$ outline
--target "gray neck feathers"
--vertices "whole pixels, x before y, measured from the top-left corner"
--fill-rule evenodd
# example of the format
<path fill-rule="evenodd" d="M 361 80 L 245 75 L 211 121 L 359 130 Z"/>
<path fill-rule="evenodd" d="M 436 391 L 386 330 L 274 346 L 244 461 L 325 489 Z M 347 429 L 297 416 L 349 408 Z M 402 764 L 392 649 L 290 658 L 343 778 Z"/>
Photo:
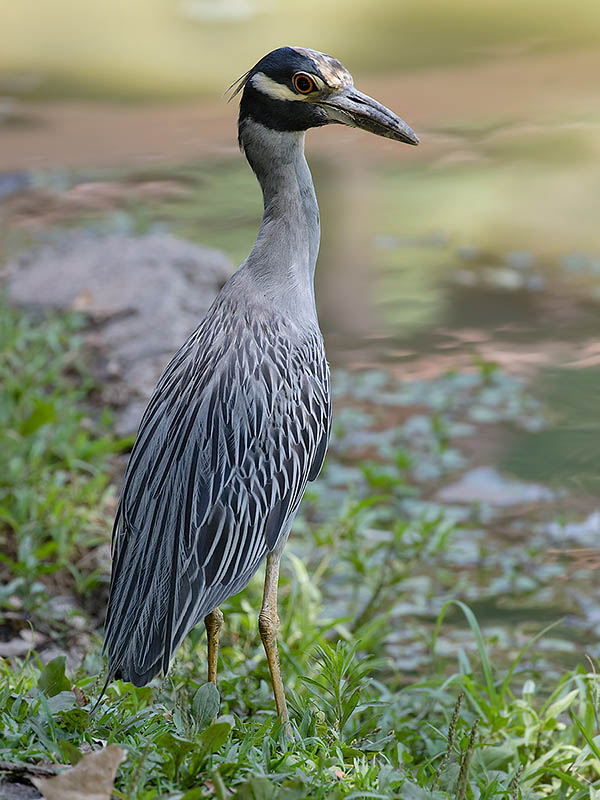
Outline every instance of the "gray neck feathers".
<path fill-rule="evenodd" d="M 314 272 L 320 241 L 319 213 L 311 175 L 304 154 L 304 132 L 273 131 L 248 118 L 243 124 L 240 139 L 247 158 L 259 181 L 263 192 L 264 212 L 256 243 L 241 269 L 250 275 L 258 290 L 288 315 L 300 314 L 316 320 L 314 293 Z"/>

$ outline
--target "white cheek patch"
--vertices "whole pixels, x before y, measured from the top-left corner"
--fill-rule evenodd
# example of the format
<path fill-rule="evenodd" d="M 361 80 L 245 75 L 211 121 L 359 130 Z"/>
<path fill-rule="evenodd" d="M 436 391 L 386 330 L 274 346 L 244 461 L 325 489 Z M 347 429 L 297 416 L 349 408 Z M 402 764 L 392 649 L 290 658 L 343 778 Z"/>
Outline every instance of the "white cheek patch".
<path fill-rule="evenodd" d="M 288 87 L 271 79 L 263 73 L 257 73 L 251 78 L 250 82 L 253 87 L 273 99 L 282 100 L 303 100 L 299 96 Z"/>

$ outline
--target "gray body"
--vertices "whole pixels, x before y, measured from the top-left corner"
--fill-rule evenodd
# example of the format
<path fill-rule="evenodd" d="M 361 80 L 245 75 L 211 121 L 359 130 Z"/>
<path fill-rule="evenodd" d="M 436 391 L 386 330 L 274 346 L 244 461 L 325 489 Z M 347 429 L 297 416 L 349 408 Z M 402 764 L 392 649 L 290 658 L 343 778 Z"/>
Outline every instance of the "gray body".
<path fill-rule="evenodd" d="M 265 132 L 262 125 L 249 120 L 244 127 L 244 148 L 263 189 L 265 210 L 257 241 L 248 258 L 226 284 L 202 322 L 165 369 L 142 420 L 125 479 L 115 524 L 112 576 L 105 647 L 109 656 L 109 672 L 142 686 L 167 666 L 186 633 L 228 597 L 241 590 L 255 573 L 266 553 L 284 545 L 308 479 L 317 477 L 326 451 L 330 425 L 329 374 L 315 307 L 313 279 L 319 244 L 319 215 L 311 177 L 303 152 L 304 132 Z"/>
<path fill-rule="evenodd" d="M 259 626 L 272 676 L 277 707 L 284 721 L 287 713 L 276 648 L 276 593 L 279 559 L 307 482 L 317 477 L 326 452 L 331 420 L 329 374 L 315 307 L 313 279 L 319 244 L 319 215 L 311 177 L 304 155 L 304 131 L 332 123 L 343 124 L 410 144 L 419 143 L 413 131 L 390 110 L 355 89 L 351 75 L 335 58 L 304 48 L 283 47 L 266 54 L 240 81 L 239 141 L 263 189 L 264 215 L 253 251 L 223 289 L 196 330 L 165 369 L 142 420 L 126 475 L 113 530 L 113 564 L 104 650 L 108 653 L 108 679 L 119 676 L 142 686 L 167 666 L 186 633 L 206 616 L 209 635 L 209 680 L 215 681 L 219 622 L 212 613 L 223 600 L 244 588 L 268 553 L 265 586 Z"/>

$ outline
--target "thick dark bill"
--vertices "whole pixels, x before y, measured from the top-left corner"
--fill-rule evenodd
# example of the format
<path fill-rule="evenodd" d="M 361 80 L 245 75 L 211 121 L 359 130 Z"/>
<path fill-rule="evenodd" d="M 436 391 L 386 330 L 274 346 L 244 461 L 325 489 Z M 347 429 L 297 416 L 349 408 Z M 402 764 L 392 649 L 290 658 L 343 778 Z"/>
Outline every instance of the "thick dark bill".
<path fill-rule="evenodd" d="M 390 110 L 372 98 L 351 87 L 317 102 L 327 113 L 330 122 L 335 122 L 362 129 L 377 135 L 413 145 L 419 144 L 419 138 L 407 124 Z"/>

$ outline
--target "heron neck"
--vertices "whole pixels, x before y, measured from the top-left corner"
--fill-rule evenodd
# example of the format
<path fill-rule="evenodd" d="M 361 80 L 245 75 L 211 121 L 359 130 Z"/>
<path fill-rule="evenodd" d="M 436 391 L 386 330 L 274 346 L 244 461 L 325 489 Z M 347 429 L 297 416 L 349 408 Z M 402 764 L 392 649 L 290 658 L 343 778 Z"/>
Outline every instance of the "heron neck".
<path fill-rule="evenodd" d="M 310 171 L 304 155 L 304 132 L 274 131 L 248 119 L 244 124 L 240 138 L 247 158 L 259 181 L 263 192 L 264 212 L 257 240 L 243 267 L 250 272 L 260 291 L 285 311 L 316 315 L 314 293 L 314 273 L 320 239 L 319 212 Z"/>

